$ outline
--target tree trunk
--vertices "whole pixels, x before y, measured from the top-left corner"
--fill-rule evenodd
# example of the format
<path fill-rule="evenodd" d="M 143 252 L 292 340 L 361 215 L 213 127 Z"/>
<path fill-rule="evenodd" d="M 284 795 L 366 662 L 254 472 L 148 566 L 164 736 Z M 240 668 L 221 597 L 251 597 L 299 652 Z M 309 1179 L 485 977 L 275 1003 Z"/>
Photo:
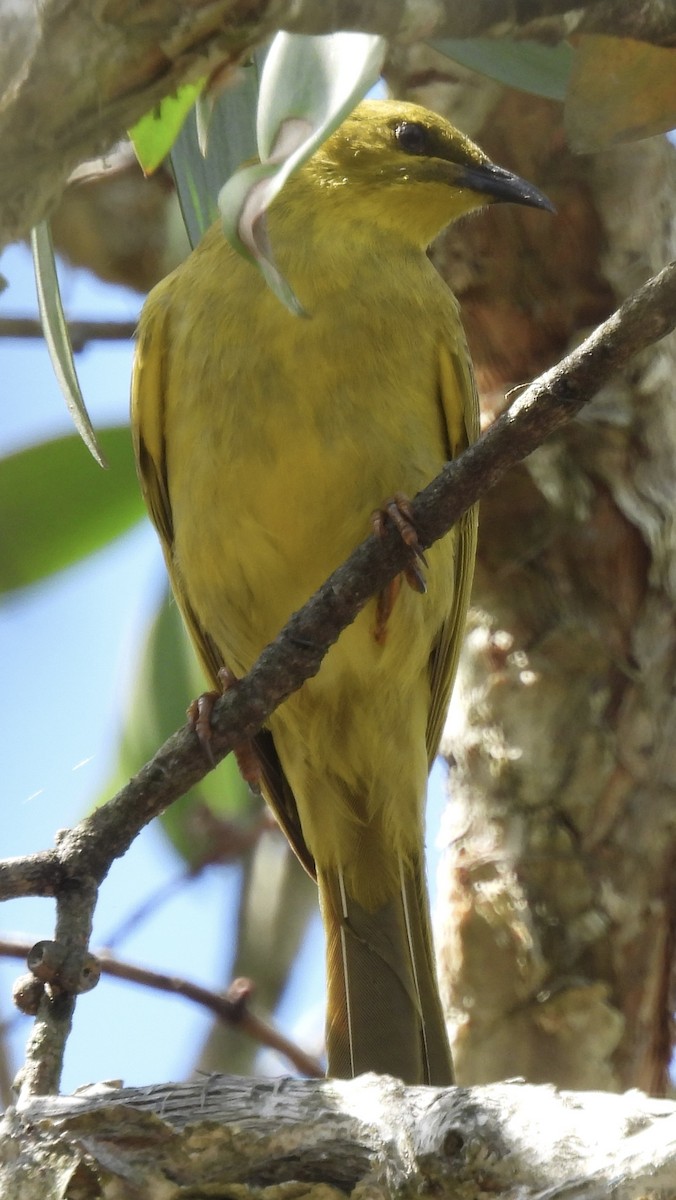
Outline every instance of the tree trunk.
<path fill-rule="evenodd" d="M 454 1029 L 454 1055 L 459 1082 L 483 1082 L 517 1075 L 566 1087 L 617 1090 L 636 1085 L 656 1095 L 665 1092 L 672 1037 L 671 979 L 676 915 L 674 878 L 676 758 L 675 664 L 676 408 L 673 403 L 676 340 L 673 336 L 656 345 L 601 394 L 585 414 L 516 469 L 481 504 L 479 555 L 468 638 L 445 741 L 451 767 L 438 929 L 442 989 Z M 437 263 L 460 298 L 488 422 L 509 403 L 509 392 L 553 363 L 654 271 L 674 257 L 673 197 L 676 186 L 676 151 L 662 137 L 586 157 L 573 157 L 565 146 L 561 106 L 472 77 L 429 50 L 416 49 L 395 63 L 391 79 L 396 94 L 431 105 L 467 130 L 496 161 L 535 181 L 559 207 L 556 219 L 525 210 L 497 209 L 449 233 L 434 253 Z"/>

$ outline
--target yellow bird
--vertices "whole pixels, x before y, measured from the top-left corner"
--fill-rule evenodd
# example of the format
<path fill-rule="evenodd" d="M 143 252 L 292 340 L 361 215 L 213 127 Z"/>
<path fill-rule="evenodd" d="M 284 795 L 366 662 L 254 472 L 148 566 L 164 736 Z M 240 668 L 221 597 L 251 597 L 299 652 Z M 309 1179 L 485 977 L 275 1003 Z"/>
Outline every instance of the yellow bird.
<path fill-rule="evenodd" d="M 216 224 L 188 259 L 150 294 L 141 316 L 132 390 L 132 417 L 141 488 L 160 536 L 176 599 L 207 675 L 215 687 L 221 667 L 243 675 L 288 619 L 371 531 L 374 512 L 398 494 L 414 495 L 478 436 L 477 394 L 456 300 L 430 264 L 425 250 L 444 225 L 496 199 L 551 209 L 538 189 L 490 162 L 479 148 L 439 116 L 411 103 L 365 101 L 287 183 L 268 214 L 274 259 L 308 315 L 307 320 L 290 314 L 267 288 L 261 274 L 231 249 Z M 451 1083 L 451 1059 L 436 979 L 424 869 L 424 807 L 428 771 L 437 751 L 461 644 L 475 557 L 476 510 L 427 552 L 426 595 L 401 586 L 386 622 L 374 599 L 331 648 L 319 672 L 279 708 L 256 740 L 266 797 L 301 861 L 316 877 L 327 942 L 327 1049 L 329 1074 L 347 1078 L 367 1070 L 391 1073 L 409 1083 Z"/>

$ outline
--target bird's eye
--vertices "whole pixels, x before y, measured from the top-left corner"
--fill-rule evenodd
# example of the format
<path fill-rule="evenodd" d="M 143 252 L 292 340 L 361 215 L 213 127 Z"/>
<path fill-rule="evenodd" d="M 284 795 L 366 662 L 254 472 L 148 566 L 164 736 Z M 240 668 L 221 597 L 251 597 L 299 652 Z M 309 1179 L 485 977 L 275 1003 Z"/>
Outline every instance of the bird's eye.
<path fill-rule="evenodd" d="M 417 122 L 399 122 L 395 129 L 395 137 L 402 150 L 409 154 L 420 155 L 427 153 L 429 144 L 428 131 L 424 126 Z"/>

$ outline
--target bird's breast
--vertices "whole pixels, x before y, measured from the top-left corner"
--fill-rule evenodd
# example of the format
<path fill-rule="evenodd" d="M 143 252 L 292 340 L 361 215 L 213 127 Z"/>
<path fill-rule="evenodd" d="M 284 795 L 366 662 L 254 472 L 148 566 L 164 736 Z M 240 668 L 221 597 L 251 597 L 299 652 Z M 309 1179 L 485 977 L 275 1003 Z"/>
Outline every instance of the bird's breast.
<path fill-rule="evenodd" d="M 439 469 L 446 456 L 444 425 L 438 400 L 434 340 L 419 328 L 416 337 L 408 325 L 373 330 L 373 323 L 321 311 L 304 320 L 277 313 L 265 301 L 270 320 L 228 316 L 221 338 L 212 338 L 200 353 L 181 358 L 180 333 L 172 349 L 175 381 L 183 360 L 191 362 L 192 378 L 177 382 L 169 416 L 173 428 L 168 443 L 168 478 L 174 524 L 176 564 L 203 626 L 240 645 L 229 647 L 230 655 L 246 660 L 230 664 L 243 670 L 286 620 L 371 531 L 370 514 L 397 490 L 413 496 Z"/>

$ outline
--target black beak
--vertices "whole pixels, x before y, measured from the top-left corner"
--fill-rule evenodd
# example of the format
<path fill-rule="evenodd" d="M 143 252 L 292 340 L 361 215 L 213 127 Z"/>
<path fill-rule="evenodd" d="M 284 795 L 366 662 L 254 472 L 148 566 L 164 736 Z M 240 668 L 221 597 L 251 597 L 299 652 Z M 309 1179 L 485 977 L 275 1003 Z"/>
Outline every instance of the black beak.
<path fill-rule="evenodd" d="M 509 202 L 544 209 L 552 213 L 556 212 L 555 207 L 547 197 L 533 185 L 520 177 L 490 162 L 479 165 L 462 167 L 459 183 L 464 187 L 477 193 L 484 194 L 499 202 Z"/>

